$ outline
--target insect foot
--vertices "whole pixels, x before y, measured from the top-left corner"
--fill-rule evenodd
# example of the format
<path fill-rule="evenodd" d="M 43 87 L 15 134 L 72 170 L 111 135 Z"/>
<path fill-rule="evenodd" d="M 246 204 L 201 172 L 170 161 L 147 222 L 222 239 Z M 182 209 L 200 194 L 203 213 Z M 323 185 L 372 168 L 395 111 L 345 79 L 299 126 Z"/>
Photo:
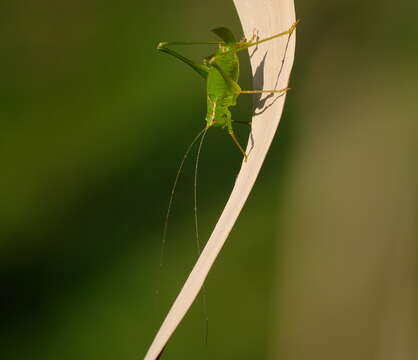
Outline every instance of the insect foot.
<path fill-rule="evenodd" d="M 293 32 L 296 28 L 300 21 L 299 18 L 289 29 L 288 31 L 290 35 L 291 34 L 293 33 Z"/>
<path fill-rule="evenodd" d="M 259 33 L 258 29 L 254 28 L 253 31 L 253 33 L 251 39 L 250 38 L 249 43 L 251 43 L 256 42 L 259 38 Z"/>

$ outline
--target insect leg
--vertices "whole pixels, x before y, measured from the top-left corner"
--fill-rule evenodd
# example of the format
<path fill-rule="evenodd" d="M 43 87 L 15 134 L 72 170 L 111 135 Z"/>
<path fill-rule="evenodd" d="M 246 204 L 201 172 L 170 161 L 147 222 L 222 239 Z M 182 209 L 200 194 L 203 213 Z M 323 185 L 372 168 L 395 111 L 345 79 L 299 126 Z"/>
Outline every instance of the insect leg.
<path fill-rule="evenodd" d="M 238 44 L 236 51 L 241 51 L 253 46 L 266 42 L 285 35 L 291 35 L 296 28 L 297 24 L 301 21 L 297 20 L 288 30 L 264 39 L 258 41 L 245 43 L 241 44 Z"/>
<path fill-rule="evenodd" d="M 248 48 L 271 40 L 288 34 L 289 36 L 292 34 L 300 20 L 297 20 L 288 30 L 272 36 L 258 41 L 252 42 L 251 40 L 250 42 L 236 43 L 234 50 L 227 51 L 220 55 L 215 56 L 211 58 L 210 62 L 211 64 L 218 59 L 234 51 L 238 52 L 244 50 Z"/>
<path fill-rule="evenodd" d="M 289 88 L 283 88 L 285 89 L 271 90 L 241 90 L 240 93 L 244 94 L 248 94 L 265 93 L 285 93 L 289 91 L 291 89 Z"/>
<path fill-rule="evenodd" d="M 232 121 L 234 120 L 230 119 L 230 115 L 228 116 L 229 118 L 227 122 L 228 132 L 228 133 L 232 139 L 235 144 L 244 156 L 244 161 L 248 161 L 247 160 L 248 157 L 243 148 L 236 137 L 234 131 L 233 132 Z"/>
<path fill-rule="evenodd" d="M 234 132 L 231 127 L 231 129 L 228 129 L 228 132 L 231 137 L 233 141 L 239 149 L 243 155 L 244 157 L 244 161 L 247 161 L 248 157 L 243 148 L 236 137 Z"/>
<path fill-rule="evenodd" d="M 182 46 L 183 45 L 216 45 L 218 46 L 225 43 L 221 42 L 160 42 L 158 46 L 158 47 L 163 46 L 167 46 L 178 45 Z"/>
<path fill-rule="evenodd" d="M 253 121 L 244 121 L 234 120 L 230 120 L 233 121 L 235 123 L 246 125 L 251 126 L 252 122 Z"/>
<path fill-rule="evenodd" d="M 207 78 L 208 74 L 208 70 L 209 70 L 207 65 L 197 63 L 194 61 L 187 58 L 175 51 L 167 47 L 168 43 L 161 43 L 159 44 L 158 45 L 157 50 L 166 53 L 175 57 L 188 65 L 200 75 L 205 79 Z"/>

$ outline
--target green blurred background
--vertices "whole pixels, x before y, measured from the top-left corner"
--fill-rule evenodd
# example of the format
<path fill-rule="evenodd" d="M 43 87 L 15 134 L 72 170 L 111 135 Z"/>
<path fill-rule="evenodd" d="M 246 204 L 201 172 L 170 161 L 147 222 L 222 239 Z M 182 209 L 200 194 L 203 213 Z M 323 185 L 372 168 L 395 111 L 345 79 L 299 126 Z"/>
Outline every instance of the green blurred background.
<path fill-rule="evenodd" d="M 193 222 L 193 160 L 188 161 L 175 198 L 163 270 L 158 270 L 163 218 L 176 168 L 189 142 L 202 127 L 205 114 L 204 85 L 199 77 L 179 62 L 155 50 L 158 41 L 215 39 L 209 30 L 225 24 L 241 37 L 241 29 L 232 1 L 77 1 L 20 0 L 0 3 L 1 76 L 0 97 L 0 359 L 141 359 L 196 257 Z M 209 322 L 208 346 L 204 345 L 205 323 L 201 298 L 197 301 L 170 342 L 165 359 L 414 359 L 417 354 L 417 184 L 418 2 L 301 0 L 296 3 L 297 17 L 303 20 L 298 29 L 296 59 L 289 93 L 280 129 L 252 194 L 206 284 Z M 228 197 L 242 158 L 223 131 L 209 132 L 201 158 L 199 182 L 199 212 L 202 239 L 207 239 Z M 233 118 L 245 120 L 251 116 L 251 99 L 241 99 Z M 243 55 L 241 83 L 247 88 L 251 83 L 248 58 Z M 204 47 L 181 50 L 199 60 L 211 51 Z M 240 129 L 239 136 L 244 142 L 248 129 Z"/>

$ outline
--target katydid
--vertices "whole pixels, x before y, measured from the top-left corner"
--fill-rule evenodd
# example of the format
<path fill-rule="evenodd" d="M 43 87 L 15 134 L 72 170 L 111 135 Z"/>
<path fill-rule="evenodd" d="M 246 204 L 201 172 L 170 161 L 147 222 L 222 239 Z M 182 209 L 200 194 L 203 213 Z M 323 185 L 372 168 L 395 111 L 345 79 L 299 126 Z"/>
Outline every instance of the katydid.
<path fill-rule="evenodd" d="M 200 250 L 197 211 L 197 175 L 200 152 L 207 130 L 212 127 L 218 127 L 227 129 L 229 135 L 244 157 L 244 161 L 247 161 L 248 156 L 236 137 L 233 128 L 233 122 L 251 125 L 251 121 L 233 121 L 229 108 L 236 105 L 237 98 L 241 94 L 274 93 L 286 93 L 290 88 L 267 90 L 242 90 L 238 84 L 239 74 L 239 63 L 238 52 L 285 35 L 291 35 L 300 21 L 296 21 L 288 30 L 261 40 L 255 35 L 249 40 L 244 39 L 237 42 L 233 34 L 228 28 L 222 27 L 211 30 L 223 41 L 213 42 L 162 42 L 158 44 L 157 50 L 164 52 L 175 57 L 188 65 L 201 76 L 205 79 L 207 86 L 207 106 L 206 125 L 197 135 L 187 149 L 181 161 L 172 187 L 163 230 L 160 260 L 160 267 L 162 267 L 169 218 L 175 191 L 183 166 L 188 155 L 200 138 L 195 165 L 194 178 L 194 203 L 195 231 L 198 254 Z M 215 53 L 203 59 L 203 63 L 198 63 L 169 48 L 172 45 L 214 45 L 218 47 Z M 206 337 L 208 324 L 205 295 L 203 295 L 203 302 L 206 319 Z M 165 347 L 164 347 L 156 359 L 160 359 Z"/>
<path fill-rule="evenodd" d="M 206 80 L 207 86 L 207 106 L 206 125 L 204 129 L 200 134 L 205 132 L 211 127 L 217 127 L 226 128 L 233 141 L 242 153 L 246 162 L 248 156 L 237 139 L 233 129 L 233 121 L 229 107 L 236 105 L 237 98 L 241 94 L 272 93 L 283 93 L 288 92 L 289 88 L 274 90 L 242 90 L 238 84 L 239 72 L 239 60 L 237 53 L 251 47 L 285 35 L 291 35 L 297 26 L 298 20 L 288 30 L 264 39 L 258 41 L 255 35 L 248 41 L 245 39 L 237 42 L 232 32 L 227 27 L 221 27 L 211 30 L 223 41 L 215 42 L 162 42 L 158 44 L 157 50 L 167 53 L 179 59 L 188 65 Z M 169 48 L 170 45 L 203 45 L 201 44 L 219 46 L 214 54 L 206 57 L 201 64 L 189 59 Z M 251 124 L 251 122 L 236 121 L 234 122 L 241 123 Z"/>

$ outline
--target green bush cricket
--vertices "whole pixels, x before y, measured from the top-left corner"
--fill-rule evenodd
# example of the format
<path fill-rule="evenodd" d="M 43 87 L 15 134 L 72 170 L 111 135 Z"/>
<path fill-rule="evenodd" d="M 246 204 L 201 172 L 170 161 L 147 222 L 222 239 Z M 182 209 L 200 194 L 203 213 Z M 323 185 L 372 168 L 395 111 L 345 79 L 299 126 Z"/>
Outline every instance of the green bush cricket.
<path fill-rule="evenodd" d="M 232 139 L 243 155 L 246 162 L 247 155 L 235 135 L 232 122 L 251 124 L 251 122 L 233 121 L 229 107 L 236 105 L 237 98 L 241 94 L 272 93 L 283 93 L 288 92 L 289 88 L 274 90 L 242 90 L 238 84 L 239 72 L 239 60 L 237 53 L 248 48 L 274 39 L 286 35 L 291 35 L 295 29 L 299 21 L 296 21 L 288 30 L 264 39 L 257 41 L 256 34 L 248 41 L 245 39 L 237 42 L 232 32 L 227 27 L 221 27 L 211 30 L 223 41 L 217 42 L 163 42 L 159 43 L 157 49 L 173 56 L 177 58 L 188 65 L 207 81 L 207 106 L 206 125 L 203 131 L 199 135 L 205 132 L 211 127 L 217 127 L 226 128 Z M 201 64 L 189 59 L 169 48 L 172 45 L 218 45 L 216 53 L 205 58 Z"/>
<path fill-rule="evenodd" d="M 169 217 L 171 210 L 175 190 L 185 161 L 194 144 L 200 139 L 195 165 L 194 182 L 194 205 L 195 231 L 198 254 L 200 250 L 197 213 L 197 172 L 201 147 L 207 130 L 211 127 L 220 127 L 226 129 L 235 144 L 243 155 L 245 162 L 248 156 L 236 137 L 233 128 L 233 122 L 251 125 L 251 121 L 233 121 L 229 107 L 236 105 L 237 98 L 241 94 L 274 93 L 286 93 L 290 88 L 270 90 L 242 90 L 238 84 L 239 74 L 239 63 L 238 52 L 285 35 L 291 35 L 299 22 L 298 19 L 288 30 L 261 40 L 254 34 L 249 41 L 245 39 L 237 42 L 233 34 L 228 28 L 222 27 L 211 30 L 223 41 L 213 42 L 160 42 L 156 49 L 175 57 L 188 65 L 205 79 L 207 88 L 207 106 L 206 125 L 197 135 L 187 149 L 179 166 L 172 188 L 163 230 L 160 260 L 160 267 L 162 267 Z M 214 45 L 218 47 L 215 53 L 203 59 L 203 63 L 198 63 L 180 54 L 168 47 L 179 45 Z M 208 323 L 205 294 L 203 300 L 206 318 L 206 338 Z M 164 347 L 156 359 L 160 359 L 165 347 Z"/>

